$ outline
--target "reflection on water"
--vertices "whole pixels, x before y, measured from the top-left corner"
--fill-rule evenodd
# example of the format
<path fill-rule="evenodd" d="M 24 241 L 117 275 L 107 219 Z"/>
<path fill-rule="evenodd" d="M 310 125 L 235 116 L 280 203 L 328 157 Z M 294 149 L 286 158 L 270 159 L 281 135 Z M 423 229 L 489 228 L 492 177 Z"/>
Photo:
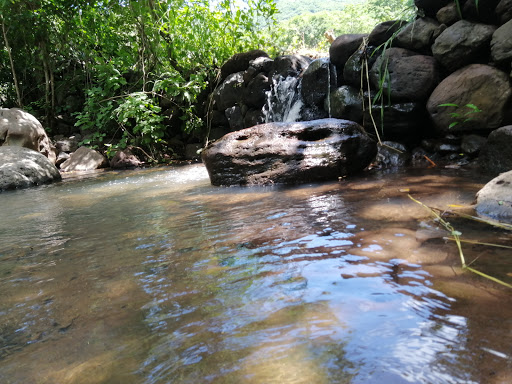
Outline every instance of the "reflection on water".
<path fill-rule="evenodd" d="M 181 168 L 101 174 L 96 178 L 1 194 L 2 214 L 0 230 L 0 382 L 19 383 L 503 383 L 511 379 L 512 331 L 508 294 L 465 275 L 455 276 L 448 243 L 417 237 L 421 220 L 429 220 L 407 198 L 390 192 L 396 185 L 386 190 L 384 178 L 298 187 L 211 188 L 205 169 L 198 165 Z M 400 179 L 424 193 L 427 200 L 438 193 L 453 203 L 470 201 L 475 188 L 461 183 L 457 195 L 439 188 L 454 180 L 441 175 L 402 175 Z M 480 284 L 473 302 L 463 295 Z M 477 302 L 483 311 L 472 310 Z M 486 312 L 494 306 L 500 310 Z"/>

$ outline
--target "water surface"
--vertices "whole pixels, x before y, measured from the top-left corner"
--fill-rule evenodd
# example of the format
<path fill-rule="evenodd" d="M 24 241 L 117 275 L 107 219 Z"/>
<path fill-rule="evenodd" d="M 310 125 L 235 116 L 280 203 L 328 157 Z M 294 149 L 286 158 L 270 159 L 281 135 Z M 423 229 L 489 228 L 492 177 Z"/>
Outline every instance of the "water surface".
<path fill-rule="evenodd" d="M 434 383 L 512 383 L 512 303 L 510 291 L 461 270 L 456 246 L 445 239 L 427 211 L 410 200 L 404 190 L 428 204 L 445 210 L 450 204 L 469 205 L 485 179 L 463 171 L 435 170 L 383 175 L 374 174 L 339 182 L 290 187 L 219 188 L 210 186 L 206 170 L 201 165 L 106 173 L 82 180 L 68 180 L 55 185 L 0 194 L 0 383 Z M 485 271 L 511 283 L 510 251 L 470 244 L 465 247 L 466 258 Z M 455 219 L 452 223 L 468 238 L 510 244 L 510 233 Z"/>

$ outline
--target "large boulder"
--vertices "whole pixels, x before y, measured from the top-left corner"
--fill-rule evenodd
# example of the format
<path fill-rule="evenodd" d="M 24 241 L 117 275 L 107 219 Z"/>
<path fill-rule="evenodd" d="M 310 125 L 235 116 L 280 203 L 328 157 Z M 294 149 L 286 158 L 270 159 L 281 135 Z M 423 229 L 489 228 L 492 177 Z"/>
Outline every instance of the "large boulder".
<path fill-rule="evenodd" d="M 401 30 L 397 35 L 394 41 L 395 46 L 423 53 L 430 54 L 431 52 L 431 47 L 435 40 L 446 27 L 441 25 L 437 20 L 430 18 L 419 18 L 410 23 Z"/>
<path fill-rule="evenodd" d="M 217 108 L 222 111 L 228 108 L 232 107 L 240 102 L 242 98 L 243 89 L 244 85 L 243 72 L 236 72 L 228 76 L 214 92 L 213 95 Z"/>
<path fill-rule="evenodd" d="M 498 17 L 500 24 L 504 24 L 510 20 L 512 20 L 512 0 L 501 0 L 497 6 L 495 11 Z"/>
<path fill-rule="evenodd" d="M 500 27 L 494 32 L 491 42 L 491 51 L 492 59 L 496 62 L 500 64 L 510 64 L 512 61 L 512 19 Z"/>
<path fill-rule="evenodd" d="M 427 103 L 427 109 L 438 130 L 445 133 L 462 132 L 476 130 L 490 130 L 498 128 L 502 125 L 512 92 L 509 80 L 509 75 L 491 66 L 479 64 L 473 64 L 455 72 L 443 80 L 432 93 Z M 472 106 L 477 106 L 481 112 L 476 112 Z M 452 106 L 443 106 L 443 104 L 452 104 Z"/>
<path fill-rule="evenodd" d="M 486 171 L 494 175 L 512 170 L 512 124 L 495 130 L 488 136 L 487 141 L 481 150 L 478 160 L 481 167 Z"/>
<path fill-rule="evenodd" d="M 362 123 L 363 117 L 363 99 L 360 93 L 360 90 L 354 87 L 346 85 L 344 85 L 332 91 L 329 98 L 330 102 L 331 117 L 350 120 L 355 122 Z"/>
<path fill-rule="evenodd" d="M 323 119 L 314 121 L 291 123 L 268 123 L 228 134 L 219 140 L 209 145 L 202 153 L 202 157 L 210 176 L 213 185 L 245 185 L 250 184 L 299 183 L 328 180 L 336 180 L 340 177 L 360 171 L 368 165 L 376 154 L 376 144 L 358 124 L 350 121 L 333 119 Z"/>
<path fill-rule="evenodd" d="M 234 55 L 223 64 L 221 68 L 221 79 L 223 80 L 227 78 L 231 74 L 239 72 L 244 71 L 250 66 L 250 62 L 260 57 L 268 57 L 267 53 L 261 50 L 253 50 L 247 52 L 239 53 Z"/>
<path fill-rule="evenodd" d="M 273 63 L 270 71 L 268 76 L 277 78 L 280 76 L 284 78 L 290 77 L 295 77 L 302 73 L 309 65 L 312 60 L 306 56 L 296 55 L 285 55 L 276 57 Z"/>
<path fill-rule="evenodd" d="M 450 71 L 454 71 L 471 63 L 478 62 L 488 62 L 490 50 L 490 43 L 496 27 L 489 25 L 471 22 L 466 20 L 460 20 L 443 31 L 437 38 L 432 47 L 433 56 L 445 67 Z"/>
<path fill-rule="evenodd" d="M 439 82 L 439 74 L 438 65 L 436 61 L 433 57 L 424 55 L 419 55 L 412 51 L 401 48 L 389 48 L 377 59 L 370 72 L 370 78 L 372 85 L 377 89 L 382 86 L 384 96 L 388 94 L 392 101 L 425 101 L 429 96 Z"/>
<path fill-rule="evenodd" d="M 329 49 L 329 55 L 331 63 L 336 67 L 338 80 L 340 85 L 343 77 L 343 69 L 346 63 L 350 56 L 354 54 L 361 45 L 364 38 L 368 35 L 364 34 L 345 34 L 339 36 L 334 40 Z"/>
<path fill-rule="evenodd" d="M 103 155 L 96 151 L 92 149 L 85 147 L 80 147 L 72 154 L 68 160 L 61 164 L 61 170 L 65 172 L 74 171 L 88 171 L 106 167 L 109 165 L 107 159 Z"/>
<path fill-rule="evenodd" d="M 331 64 L 329 58 L 321 58 L 313 61 L 305 71 L 302 77 L 302 84 L 301 91 L 302 97 L 306 104 L 312 106 L 323 106 L 325 98 L 336 85 L 336 73 L 335 69 Z"/>
<path fill-rule="evenodd" d="M 394 36 L 407 22 L 402 20 L 389 20 L 381 23 L 374 27 L 368 38 L 369 45 L 378 46 L 387 42 L 393 43 L 392 39 Z"/>
<path fill-rule="evenodd" d="M 44 184 L 60 180 L 61 176 L 58 170 L 55 166 L 47 157 L 36 151 L 28 148 L 17 146 L 2 146 L 0 149 L 0 191 L 21 188 Z"/>
<path fill-rule="evenodd" d="M 498 176 L 485 185 L 477 194 L 477 201 L 475 209 L 479 215 L 506 222 L 512 223 L 512 171 L 509 171 Z"/>
<path fill-rule="evenodd" d="M 32 149 L 39 152 L 48 158 L 55 165 L 56 157 L 55 151 L 44 129 L 39 121 L 32 115 L 27 112 L 17 108 L 0 108 L 0 145 L 5 146 L 18 146 Z"/>

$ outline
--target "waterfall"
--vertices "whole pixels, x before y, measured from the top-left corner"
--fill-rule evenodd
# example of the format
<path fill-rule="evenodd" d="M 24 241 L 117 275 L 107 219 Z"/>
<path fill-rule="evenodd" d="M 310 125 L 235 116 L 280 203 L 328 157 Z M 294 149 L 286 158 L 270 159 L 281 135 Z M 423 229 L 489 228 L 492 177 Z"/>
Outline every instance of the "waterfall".
<path fill-rule="evenodd" d="M 266 102 L 263 109 L 266 123 L 271 122 L 294 122 L 300 120 L 301 116 L 301 112 L 303 105 L 303 101 L 301 95 L 301 78 L 289 76 L 285 78 L 282 75 L 272 77 L 272 83 L 271 88 L 266 94 Z"/>

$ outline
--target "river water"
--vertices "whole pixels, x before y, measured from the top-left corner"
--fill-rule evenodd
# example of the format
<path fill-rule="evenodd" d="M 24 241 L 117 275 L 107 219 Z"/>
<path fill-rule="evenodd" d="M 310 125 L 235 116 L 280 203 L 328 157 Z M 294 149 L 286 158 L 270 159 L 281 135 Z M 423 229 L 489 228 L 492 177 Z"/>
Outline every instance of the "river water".
<path fill-rule="evenodd" d="M 389 174 L 374 173 L 337 182 L 285 187 L 212 188 L 202 164 L 183 167 L 100 173 L 91 178 L 66 180 L 55 185 L 1 193 L 0 248 L 0 383 L 384 383 L 512 383 L 512 296 L 510 290 L 461 269 L 457 248 L 436 225 L 427 210 L 408 199 L 406 191 L 429 206 L 469 205 L 486 179 L 467 171 L 429 170 Z M 470 244 L 464 246 L 467 261 L 476 260 L 472 266 L 512 283 L 510 250 Z M 468 239 L 511 244 L 511 233 L 455 218 L 451 223 Z"/>

